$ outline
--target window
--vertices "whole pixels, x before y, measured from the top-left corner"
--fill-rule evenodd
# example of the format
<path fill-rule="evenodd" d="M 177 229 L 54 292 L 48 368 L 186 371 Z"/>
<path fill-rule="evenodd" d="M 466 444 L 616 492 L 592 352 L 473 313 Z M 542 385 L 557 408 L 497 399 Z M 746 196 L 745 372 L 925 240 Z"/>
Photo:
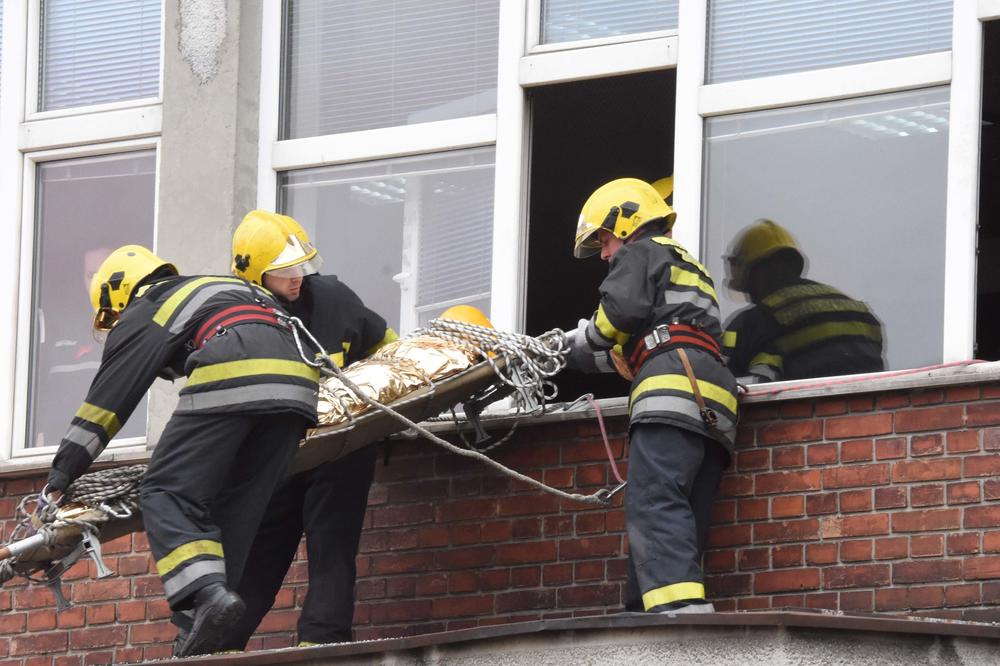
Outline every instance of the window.
<path fill-rule="evenodd" d="M 678 0 L 541 0 L 541 43 L 554 43 L 605 38 L 640 33 L 676 29 L 678 17 Z"/>
<path fill-rule="evenodd" d="M 32 341 L 28 446 L 57 445 L 65 432 L 70 416 L 78 410 L 99 364 L 103 347 L 94 340 L 91 325 L 94 311 L 89 307 L 89 284 L 94 272 L 110 251 L 128 242 L 152 247 L 155 182 L 155 150 L 133 152 L 39 163 L 36 169 L 36 219 L 32 324 Z M 145 436 L 145 398 L 117 436 L 118 439 Z"/>
<path fill-rule="evenodd" d="M 40 75 L 38 109 L 42 111 L 153 97 L 159 95 L 161 0 L 41 0 Z"/>
<path fill-rule="evenodd" d="M 947 50 L 951 48 L 952 0 L 798 0 L 709 0 L 707 82 L 715 83 L 896 58 Z"/>
<path fill-rule="evenodd" d="M 979 190 L 977 292 L 975 358 L 1000 361 L 1000 263 L 994 259 L 1000 255 L 1000 191 L 991 185 L 1000 177 L 1000 20 L 984 23 L 981 133 Z"/>
<path fill-rule="evenodd" d="M 324 258 L 324 272 L 338 275 L 372 308 L 399 330 L 408 331 L 434 317 L 453 303 L 470 303 L 488 312 L 490 307 L 494 160 L 493 148 L 483 148 L 302 170 L 280 174 L 282 209 L 302 223 Z"/>
<path fill-rule="evenodd" d="M 283 138 L 296 138 L 419 123 L 493 113 L 496 107 L 497 47 L 499 0 L 394 0 L 390 2 L 302 0 L 286 0 Z"/>
<path fill-rule="evenodd" d="M 909 368 L 941 362 L 943 343 L 945 206 L 949 126 L 949 88 L 936 88 L 713 118 L 705 124 L 705 235 L 702 254 L 716 280 L 723 313 L 731 313 L 747 304 L 741 294 L 723 286 L 727 270 L 723 257 L 731 252 L 734 237 L 758 218 L 769 218 L 789 230 L 805 258 L 804 277 L 828 285 L 869 306 L 882 327 L 886 368 Z"/>

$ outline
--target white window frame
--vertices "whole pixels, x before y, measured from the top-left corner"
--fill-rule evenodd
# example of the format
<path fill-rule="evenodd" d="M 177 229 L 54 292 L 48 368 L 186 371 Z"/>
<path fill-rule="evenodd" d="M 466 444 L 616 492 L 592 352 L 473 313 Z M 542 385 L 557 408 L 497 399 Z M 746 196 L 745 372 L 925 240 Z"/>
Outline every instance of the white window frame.
<path fill-rule="evenodd" d="M 159 90 L 158 97 L 42 112 L 37 112 L 39 51 L 39 0 L 4 0 L 3 66 L 0 70 L 0 171 L 0 219 L 18 220 L 12 241 L 0 245 L 0 311 L 9 325 L 0 327 L 0 469 L 47 463 L 57 447 L 29 447 L 26 440 L 28 369 L 30 365 L 30 332 L 33 249 L 35 229 L 35 171 L 38 163 L 54 160 L 152 149 L 156 150 L 155 193 L 159 193 L 160 163 L 160 139 L 162 116 L 164 12 L 161 8 L 161 29 Z M 145 451 L 146 436 L 113 441 L 100 460 Z M 154 194 L 154 240 L 158 222 L 158 194 Z"/>
<path fill-rule="evenodd" d="M 542 0 L 527 0 L 527 9 L 524 34 L 525 51 L 529 55 L 594 47 L 665 38 L 677 36 L 679 30 L 665 30 L 651 31 L 584 40 L 579 40 L 541 44 L 541 23 L 542 17 L 541 6 Z"/>

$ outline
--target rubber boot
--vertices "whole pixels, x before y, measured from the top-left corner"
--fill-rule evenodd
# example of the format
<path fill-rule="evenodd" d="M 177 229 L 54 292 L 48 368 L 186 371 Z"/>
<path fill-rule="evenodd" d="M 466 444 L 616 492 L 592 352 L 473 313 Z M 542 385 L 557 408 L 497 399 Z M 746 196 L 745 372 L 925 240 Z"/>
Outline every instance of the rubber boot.
<path fill-rule="evenodd" d="M 180 633 L 174 643 L 174 657 L 183 657 L 213 653 L 221 648 L 227 629 L 241 617 L 245 610 L 245 604 L 239 596 L 221 583 L 210 583 L 196 592 L 194 596 L 193 622 L 189 631 Z"/>

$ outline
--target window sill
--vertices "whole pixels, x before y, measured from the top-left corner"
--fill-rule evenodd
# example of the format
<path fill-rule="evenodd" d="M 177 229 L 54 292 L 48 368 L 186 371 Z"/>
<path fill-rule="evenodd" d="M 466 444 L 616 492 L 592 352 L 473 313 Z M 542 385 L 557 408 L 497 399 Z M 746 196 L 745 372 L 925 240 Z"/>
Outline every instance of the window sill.
<path fill-rule="evenodd" d="M 26 456 L 0 462 L 0 480 L 17 479 L 34 476 L 44 476 L 51 467 L 52 455 L 47 455 Z M 88 471 L 92 472 L 97 470 L 128 465 L 148 463 L 151 452 L 143 445 L 117 448 L 103 453 L 91 466 Z"/>

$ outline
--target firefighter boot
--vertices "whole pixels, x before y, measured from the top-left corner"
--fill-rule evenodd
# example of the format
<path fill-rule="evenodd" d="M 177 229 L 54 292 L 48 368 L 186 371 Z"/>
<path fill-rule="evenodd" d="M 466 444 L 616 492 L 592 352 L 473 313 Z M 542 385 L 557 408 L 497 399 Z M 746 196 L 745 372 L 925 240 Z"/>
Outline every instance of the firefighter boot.
<path fill-rule="evenodd" d="M 222 584 L 216 582 L 199 589 L 195 594 L 192 627 L 186 632 L 180 633 L 174 643 L 174 657 L 183 657 L 213 653 L 220 648 L 228 628 L 240 618 L 245 610 L 245 605 L 241 598 Z"/>

